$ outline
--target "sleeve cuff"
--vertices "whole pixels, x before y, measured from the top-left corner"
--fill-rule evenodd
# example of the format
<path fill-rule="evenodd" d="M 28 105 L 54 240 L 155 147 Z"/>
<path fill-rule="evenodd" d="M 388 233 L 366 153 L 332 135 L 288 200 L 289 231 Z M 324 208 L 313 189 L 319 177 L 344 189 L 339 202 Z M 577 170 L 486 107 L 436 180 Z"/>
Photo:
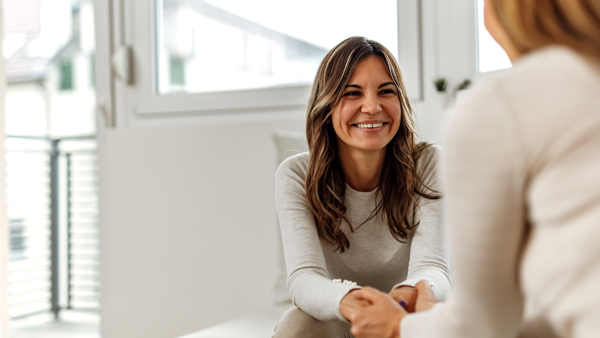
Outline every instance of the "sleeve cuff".
<path fill-rule="evenodd" d="M 334 312 L 336 316 L 339 320 L 349 324 L 351 323 L 348 320 L 343 317 L 339 311 L 339 306 L 343 298 L 351 291 L 357 289 L 362 289 L 362 286 L 348 286 L 345 292 L 341 292 L 336 298 L 336 307 Z"/>
<path fill-rule="evenodd" d="M 424 278 L 411 278 L 413 279 L 408 279 L 400 283 L 393 286 L 392 290 L 393 290 L 401 286 L 408 286 L 415 287 L 417 283 L 423 280 L 427 282 L 429 282 L 435 286 L 435 284 L 429 280 Z"/>
<path fill-rule="evenodd" d="M 439 273 L 435 271 L 429 271 L 429 274 L 422 274 L 406 280 L 394 286 L 392 290 L 396 288 L 404 285 L 408 286 L 415 287 L 418 282 L 422 280 L 429 282 L 436 297 L 441 301 L 445 301 L 448 297 L 450 293 L 451 289 L 450 281 L 444 275 Z"/>

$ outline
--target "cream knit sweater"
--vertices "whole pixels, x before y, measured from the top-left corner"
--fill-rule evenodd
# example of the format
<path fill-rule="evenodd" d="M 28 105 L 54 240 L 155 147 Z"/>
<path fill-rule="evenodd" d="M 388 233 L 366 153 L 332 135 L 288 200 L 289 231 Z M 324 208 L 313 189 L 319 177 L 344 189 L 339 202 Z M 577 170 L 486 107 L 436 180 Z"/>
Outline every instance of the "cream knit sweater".
<path fill-rule="evenodd" d="M 565 47 L 549 47 L 523 57 L 512 69 L 473 90 L 456 107 L 448 123 L 445 142 L 445 179 L 449 218 L 453 289 L 449 300 L 429 311 L 406 316 L 401 323 L 401 338 L 462 338 L 559 337 L 600 338 L 600 62 L 587 60 Z"/>

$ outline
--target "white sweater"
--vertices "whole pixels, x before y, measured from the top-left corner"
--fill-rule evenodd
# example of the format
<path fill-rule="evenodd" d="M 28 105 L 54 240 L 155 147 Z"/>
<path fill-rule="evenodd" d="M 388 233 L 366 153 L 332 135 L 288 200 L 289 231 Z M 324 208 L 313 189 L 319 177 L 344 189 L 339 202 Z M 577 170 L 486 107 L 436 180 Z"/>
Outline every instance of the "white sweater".
<path fill-rule="evenodd" d="M 400 285 L 414 286 L 420 279 L 434 283 L 434 291 L 438 297 L 445 298 L 450 289 L 446 228 L 443 220 L 441 199 L 431 200 L 418 197 L 421 205 L 420 210 L 413 207 L 408 221 L 421 221 L 413 238 L 406 243 L 400 243 L 392 237 L 388 225 L 383 222 L 380 214 L 359 227 L 371 214 L 377 202 L 376 190 L 369 192 L 359 192 L 346 185 L 345 204 L 347 208 L 346 215 L 356 231 L 352 234 L 346 222 L 341 226 L 350 241 L 350 248 L 343 253 L 334 252 L 335 246 L 327 245 L 319 239 L 314 219 L 305 196 L 305 179 L 309 156 L 307 152 L 291 157 L 282 163 L 276 174 L 276 198 L 288 276 L 288 287 L 293 303 L 308 314 L 320 320 L 344 319 L 340 314 L 338 308 L 343 297 L 356 286 L 333 283 L 331 279 L 345 279 L 357 282 L 359 286 L 371 286 L 386 292 Z M 440 147 L 428 147 L 417 163 L 417 170 L 428 187 L 441 191 L 437 173 L 440 154 Z"/>
<path fill-rule="evenodd" d="M 406 316 L 401 322 L 401 338 L 453 338 L 568 337 L 585 338 L 600 337 L 600 62 L 592 62 L 563 47 L 550 47 L 527 55 L 517 62 L 514 68 L 474 89 L 456 106 L 447 126 L 445 143 L 445 186 L 450 228 L 450 245 L 452 261 L 453 290 L 447 303 L 437 305 L 430 311 Z"/>

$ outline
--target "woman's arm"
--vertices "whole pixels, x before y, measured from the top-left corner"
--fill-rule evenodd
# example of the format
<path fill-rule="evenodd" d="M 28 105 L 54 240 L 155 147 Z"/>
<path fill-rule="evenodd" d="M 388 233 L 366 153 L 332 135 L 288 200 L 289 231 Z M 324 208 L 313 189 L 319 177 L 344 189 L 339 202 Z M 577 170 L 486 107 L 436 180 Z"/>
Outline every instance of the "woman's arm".
<path fill-rule="evenodd" d="M 440 299 L 446 299 L 450 292 L 450 277 L 447 229 L 444 220 L 443 199 L 428 199 L 420 196 L 419 200 L 420 206 L 414 209 L 413 220 L 420 223 L 411 241 L 410 257 L 407 280 L 394 286 L 394 290 L 401 286 L 409 286 L 414 287 L 421 279 L 431 283 L 435 295 Z M 426 186 L 442 194 L 442 187 L 439 176 L 442 149 L 438 146 L 430 146 L 417 162 L 417 171 Z"/>
<path fill-rule="evenodd" d="M 429 337 L 486 337 L 516 337 L 524 304 L 519 290 L 518 277 L 519 260 L 525 232 L 523 191 L 525 183 L 524 152 L 516 117 L 504 99 L 499 88 L 492 83 L 488 83 L 473 91 L 456 109 L 446 128 L 447 134 L 445 145 L 445 177 L 453 276 L 453 291 L 447 303 L 434 306 L 430 311 L 408 315 L 401 321 L 402 338 Z"/>
<path fill-rule="evenodd" d="M 288 288 L 293 304 L 310 315 L 321 320 L 345 319 L 339 312 L 338 308 L 342 300 L 351 290 L 359 287 L 333 282 L 329 277 L 320 241 L 312 213 L 306 199 L 304 186 L 307 161 L 307 154 L 301 154 L 289 158 L 280 165 L 276 175 L 276 203 L 280 224 L 288 277 Z"/>

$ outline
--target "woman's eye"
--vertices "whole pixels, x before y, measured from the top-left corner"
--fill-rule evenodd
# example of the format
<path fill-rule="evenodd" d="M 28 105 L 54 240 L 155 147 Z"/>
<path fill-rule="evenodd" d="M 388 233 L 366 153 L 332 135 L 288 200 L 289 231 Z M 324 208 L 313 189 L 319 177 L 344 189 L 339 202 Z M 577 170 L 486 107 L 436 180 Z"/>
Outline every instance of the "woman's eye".
<path fill-rule="evenodd" d="M 395 94 L 395 91 L 392 89 L 385 89 L 380 92 L 383 94 Z"/>
<path fill-rule="evenodd" d="M 356 91 L 349 91 L 351 92 L 347 92 L 342 95 L 344 96 L 356 96 L 360 95 L 360 92 Z"/>

